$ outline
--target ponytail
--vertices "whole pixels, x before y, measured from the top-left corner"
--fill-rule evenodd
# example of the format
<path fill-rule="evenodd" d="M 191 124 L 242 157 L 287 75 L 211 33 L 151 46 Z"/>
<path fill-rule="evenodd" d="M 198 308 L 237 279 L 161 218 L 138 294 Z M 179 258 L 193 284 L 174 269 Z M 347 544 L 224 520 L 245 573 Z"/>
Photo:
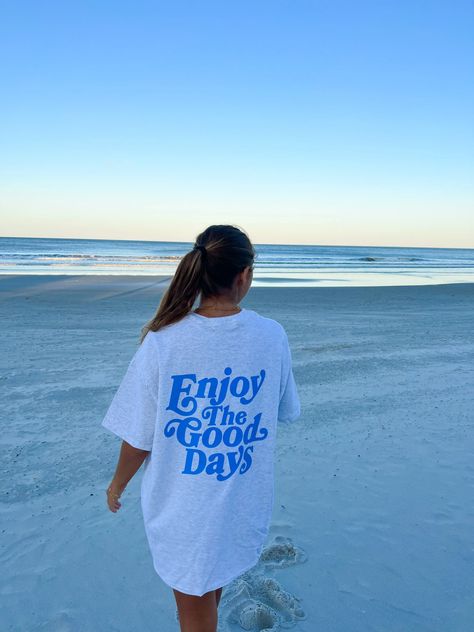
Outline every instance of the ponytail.
<path fill-rule="evenodd" d="M 181 319 L 192 310 L 195 301 L 200 293 L 206 297 L 218 295 L 225 289 L 231 288 L 235 276 L 247 266 L 252 266 L 255 258 L 255 251 L 246 233 L 238 227 L 230 225 L 212 225 L 198 235 L 192 250 L 185 254 L 180 261 L 170 284 L 163 295 L 156 313 L 152 319 L 145 324 L 141 331 L 140 344 L 149 331 L 155 331 Z"/>

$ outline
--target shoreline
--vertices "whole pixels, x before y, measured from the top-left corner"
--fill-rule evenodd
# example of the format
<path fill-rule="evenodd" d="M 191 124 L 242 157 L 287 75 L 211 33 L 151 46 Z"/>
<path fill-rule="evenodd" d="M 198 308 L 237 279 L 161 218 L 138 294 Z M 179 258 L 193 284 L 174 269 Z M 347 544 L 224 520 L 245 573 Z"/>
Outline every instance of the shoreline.
<path fill-rule="evenodd" d="M 474 283 L 474 273 L 464 271 L 434 270 L 403 271 L 387 269 L 383 271 L 369 270 L 362 271 L 358 270 L 322 270 L 317 275 L 313 272 L 309 274 L 300 273 L 276 275 L 265 272 L 254 274 L 252 288 L 322 288 L 405 287 L 417 287 L 447 285 L 462 285 Z M 140 283 L 165 284 L 173 278 L 175 270 L 169 273 L 145 274 L 109 273 L 37 272 L 4 272 L 0 272 L 0 287 L 5 284 L 10 286 L 28 282 L 35 285 L 45 281 L 66 285 L 111 283 L 135 285 Z"/>
<path fill-rule="evenodd" d="M 154 294 L 164 291 L 173 277 L 169 275 L 92 275 L 20 274 L 16 275 L 10 274 L 0 275 L 0 301 L 17 296 L 30 296 L 60 291 L 70 292 L 108 291 L 114 293 L 128 290 L 141 295 Z M 291 296 L 294 297 L 294 292 L 303 295 L 309 292 L 320 292 L 326 295 L 344 293 L 344 295 L 356 293 L 377 294 L 381 292 L 389 294 L 398 291 L 405 291 L 409 294 L 436 291 L 435 288 L 460 292 L 465 292 L 474 287 L 474 283 L 465 282 L 386 285 L 338 285 L 334 286 L 320 285 L 293 285 L 289 284 L 284 286 L 260 285 L 252 285 L 247 295 L 242 301 L 249 301 L 252 293 L 281 292 L 292 292 Z"/>

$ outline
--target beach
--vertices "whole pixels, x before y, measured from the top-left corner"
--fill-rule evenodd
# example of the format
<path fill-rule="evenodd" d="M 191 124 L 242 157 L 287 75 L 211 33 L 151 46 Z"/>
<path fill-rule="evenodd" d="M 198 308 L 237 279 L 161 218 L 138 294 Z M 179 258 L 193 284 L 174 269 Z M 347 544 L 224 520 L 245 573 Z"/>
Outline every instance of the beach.
<path fill-rule="evenodd" d="M 471 632 L 474 619 L 474 548 L 471 541 L 474 522 L 474 431 L 472 401 L 474 378 L 473 283 L 375 287 L 252 287 L 240 305 L 279 321 L 287 330 L 303 413 L 295 423 L 279 425 L 275 460 L 275 493 L 272 523 L 265 553 L 255 570 L 224 588 L 219 609 L 219 632 L 292 628 L 299 632 Z M 1 560 L 2 629 L 17 632 L 178 631 L 173 593 L 155 573 L 143 527 L 140 504 L 140 470 L 128 486 L 117 515 L 108 511 L 104 493 L 114 471 L 121 441 L 99 425 L 137 346 L 141 327 L 153 315 L 171 276 L 71 275 L 1 275 L 0 280 L 0 316 L 2 329 L 1 380 L 3 411 L 1 500 L 3 513 Z"/>

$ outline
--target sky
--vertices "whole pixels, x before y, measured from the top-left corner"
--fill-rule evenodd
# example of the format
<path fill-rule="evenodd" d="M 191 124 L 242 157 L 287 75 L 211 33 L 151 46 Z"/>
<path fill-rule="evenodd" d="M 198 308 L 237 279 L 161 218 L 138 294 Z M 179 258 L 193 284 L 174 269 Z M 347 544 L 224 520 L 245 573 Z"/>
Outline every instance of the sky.
<path fill-rule="evenodd" d="M 451 0 L 305 1 L 119 1 L 24 2 L 16 0 L 0 8 L 0 140 L 0 236 L 130 239 L 190 241 L 209 224 L 233 224 L 244 228 L 255 243 L 449 247 L 474 247 L 474 2 Z"/>

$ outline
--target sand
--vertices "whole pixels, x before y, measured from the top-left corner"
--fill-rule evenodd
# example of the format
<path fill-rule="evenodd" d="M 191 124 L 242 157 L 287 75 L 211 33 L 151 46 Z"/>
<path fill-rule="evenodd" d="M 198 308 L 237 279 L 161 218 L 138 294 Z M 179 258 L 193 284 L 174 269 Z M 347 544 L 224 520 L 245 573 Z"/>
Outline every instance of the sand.
<path fill-rule="evenodd" d="M 219 632 L 291 628 L 301 632 L 470 632 L 474 625 L 474 500 L 474 432 L 472 399 L 474 380 L 473 283 L 410 287 L 252 288 L 241 304 L 280 321 L 288 332 L 302 404 L 302 417 L 292 425 L 281 424 L 277 435 L 275 504 L 268 543 L 257 566 L 224 589 L 219 610 Z M 0 315 L 2 331 L 1 381 L 3 411 L 1 501 L 2 505 L 1 574 L 2 630 L 64 632 L 178 631 L 173 593 L 154 572 L 143 528 L 139 499 L 140 471 L 127 488 L 117 515 L 107 510 L 104 491 L 114 470 L 120 441 L 99 425 L 135 348 L 140 328 L 153 313 L 170 277 L 12 276 L 0 276 Z"/>

